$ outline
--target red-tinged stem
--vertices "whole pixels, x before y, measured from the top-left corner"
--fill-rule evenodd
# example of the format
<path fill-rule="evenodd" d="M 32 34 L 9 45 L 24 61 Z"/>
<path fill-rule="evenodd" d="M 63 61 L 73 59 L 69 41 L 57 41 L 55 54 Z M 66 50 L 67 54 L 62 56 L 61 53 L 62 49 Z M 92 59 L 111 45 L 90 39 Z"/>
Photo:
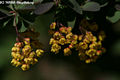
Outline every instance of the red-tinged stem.
<path fill-rule="evenodd" d="M 20 41 L 19 38 L 19 32 L 17 28 L 16 19 L 16 13 L 14 13 L 15 25 L 14 26 L 16 31 L 17 37 L 17 41 L 19 42 Z"/>

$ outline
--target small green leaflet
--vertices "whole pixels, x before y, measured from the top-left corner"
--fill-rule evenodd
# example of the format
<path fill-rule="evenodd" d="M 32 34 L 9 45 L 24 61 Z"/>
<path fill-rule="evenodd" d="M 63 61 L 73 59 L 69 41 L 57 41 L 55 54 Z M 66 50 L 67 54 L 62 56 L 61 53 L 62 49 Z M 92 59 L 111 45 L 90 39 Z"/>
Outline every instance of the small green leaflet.
<path fill-rule="evenodd" d="M 5 23 L 4 21 L 3 27 L 5 27 L 11 19 L 8 19 Z"/>
<path fill-rule="evenodd" d="M 70 22 L 68 22 L 68 26 L 71 26 L 73 29 L 75 22 L 75 20 L 74 20 Z"/>
<path fill-rule="evenodd" d="M 110 17 L 106 17 L 106 19 L 107 19 L 113 23 L 118 22 L 116 21 L 120 20 L 120 11 L 116 11 L 114 16 Z"/>
<path fill-rule="evenodd" d="M 23 21 L 22 20 L 22 25 L 20 31 L 20 32 L 24 32 L 27 28 L 25 26 Z"/>
<path fill-rule="evenodd" d="M 15 17 L 13 22 L 13 26 L 17 26 L 18 22 L 18 15 L 15 16 L 17 17 Z"/>
<path fill-rule="evenodd" d="M 10 12 L 4 9 L 0 8 L 0 11 L 8 16 L 10 16 L 12 15 L 8 13 Z"/>

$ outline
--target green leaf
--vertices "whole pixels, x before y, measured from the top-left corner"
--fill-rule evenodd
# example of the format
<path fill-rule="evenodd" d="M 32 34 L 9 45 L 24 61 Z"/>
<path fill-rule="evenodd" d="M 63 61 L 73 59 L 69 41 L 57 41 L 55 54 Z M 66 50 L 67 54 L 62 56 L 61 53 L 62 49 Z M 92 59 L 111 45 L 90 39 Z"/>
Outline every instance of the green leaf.
<path fill-rule="evenodd" d="M 100 5 L 100 7 L 104 7 L 108 5 L 108 2 L 104 3 L 106 4 Z"/>
<path fill-rule="evenodd" d="M 10 12 L 4 9 L 0 8 L 0 11 L 5 14 L 9 16 L 11 16 L 11 14 L 9 13 Z"/>
<path fill-rule="evenodd" d="M 70 7 L 77 12 L 77 13 L 82 14 L 82 10 L 80 5 L 75 1 L 77 0 L 69 0 L 73 5 L 75 7 Z"/>
<path fill-rule="evenodd" d="M 7 21 L 3 23 L 3 27 L 5 27 L 11 19 L 8 19 Z"/>
<path fill-rule="evenodd" d="M 92 2 L 87 2 L 86 4 L 82 6 L 82 9 L 85 11 L 99 11 L 101 7 L 99 3 L 95 2 L 90 1 Z"/>
<path fill-rule="evenodd" d="M 113 23 L 117 22 L 120 18 L 120 11 L 116 11 L 114 16 L 112 17 L 106 17 L 106 19 L 107 19 Z"/>
<path fill-rule="evenodd" d="M 35 5 L 22 4 L 20 5 L 14 5 L 16 10 L 34 10 L 35 9 Z"/>
<path fill-rule="evenodd" d="M 20 31 L 20 32 L 24 32 L 27 28 L 25 26 L 23 21 L 22 20 L 22 25 Z"/>
<path fill-rule="evenodd" d="M 7 7 L 9 8 L 13 11 L 15 11 L 12 4 L 11 4 Z"/>
<path fill-rule="evenodd" d="M 74 20 L 70 22 L 68 22 L 68 26 L 72 27 L 73 29 L 75 22 L 75 20 Z"/>
<path fill-rule="evenodd" d="M 33 25 L 33 23 L 23 18 L 22 18 L 25 22 L 31 25 Z"/>
<path fill-rule="evenodd" d="M 54 3 L 55 2 L 46 2 L 48 3 L 39 4 L 37 5 L 35 10 L 34 13 L 38 15 L 45 13 L 51 9 L 53 7 Z"/>
<path fill-rule="evenodd" d="M 13 26 L 17 26 L 18 22 L 19 18 L 18 20 L 18 15 L 15 16 L 17 17 L 15 17 L 13 22 Z"/>
<path fill-rule="evenodd" d="M 35 3 L 41 2 L 40 3 L 44 0 L 33 0 L 34 2 Z"/>

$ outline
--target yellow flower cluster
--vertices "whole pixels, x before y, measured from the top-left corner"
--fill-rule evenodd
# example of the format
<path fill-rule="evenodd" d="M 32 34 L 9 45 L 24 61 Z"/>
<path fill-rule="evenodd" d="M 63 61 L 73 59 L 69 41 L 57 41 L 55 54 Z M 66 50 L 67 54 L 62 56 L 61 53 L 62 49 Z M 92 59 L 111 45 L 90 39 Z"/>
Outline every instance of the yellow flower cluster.
<path fill-rule="evenodd" d="M 93 62 L 96 61 L 96 60 L 98 57 L 99 56 L 106 50 L 102 47 L 102 43 L 101 43 L 103 39 L 104 38 L 100 35 L 98 36 L 101 38 L 98 38 L 98 41 L 96 36 L 92 36 L 94 35 L 90 32 L 86 32 L 85 36 L 79 35 L 80 39 L 78 44 L 76 44 L 76 48 L 75 46 L 76 50 L 78 50 L 78 55 L 80 58 L 80 60 L 82 60 L 86 62 L 87 63 Z M 81 38 L 82 36 L 82 40 Z"/>
<path fill-rule="evenodd" d="M 36 51 L 34 51 L 34 50 L 31 46 L 30 42 L 30 38 L 24 38 L 24 41 L 23 42 L 19 42 L 15 43 L 13 48 L 12 49 L 12 53 L 11 54 L 13 58 L 11 62 L 13 65 L 14 66 L 19 67 L 17 66 L 21 66 L 21 69 L 24 71 L 29 69 L 30 67 L 30 65 L 32 65 L 36 63 L 37 61 L 38 63 L 38 59 L 37 58 L 41 56 L 42 54 L 43 56 L 44 51 L 41 49 L 36 49 Z"/>
<path fill-rule="evenodd" d="M 84 19 L 82 19 L 80 23 L 81 26 L 86 29 L 92 31 L 97 31 L 98 29 L 98 24 L 97 26 L 96 22 L 89 23 L 88 20 Z"/>
<path fill-rule="evenodd" d="M 67 56 L 71 54 L 72 52 L 71 53 L 71 48 L 73 48 L 73 47 L 77 42 L 78 35 L 77 37 L 77 35 L 73 35 L 71 31 L 72 31 L 72 28 L 70 27 L 66 27 L 62 26 L 64 27 L 59 28 L 59 31 L 57 31 L 53 34 L 53 38 L 51 38 L 49 44 L 52 45 L 51 50 L 51 52 L 53 52 L 57 54 L 58 53 L 59 53 L 60 48 L 61 50 L 61 46 L 65 45 L 69 45 L 66 49 L 65 47 L 63 51 L 65 56 Z"/>
<path fill-rule="evenodd" d="M 55 22 L 53 23 L 52 24 L 51 26 L 50 24 L 50 29 L 53 30 L 54 30 L 53 36 L 50 40 L 49 44 L 53 47 L 51 47 L 51 52 L 53 52 L 57 54 L 57 52 L 58 54 L 60 50 L 63 50 L 65 56 L 68 56 L 72 54 L 72 49 L 75 49 L 78 53 L 79 58 L 80 56 L 80 60 L 86 62 L 84 63 L 88 63 L 96 61 L 96 60 L 105 50 L 102 46 L 102 42 L 104 38 L 104 36 L 100 34 L 98 37 L 95 36 L 91 33 L 93 32 L 87 31 L 86 30 L 85 34 L 77 35 L 72 33 L 72 29 L 71 27 L 67 27 L 63 26 L 58 29 L 57 31 L 56 26 L 56 25 L 53 25 L 54 24 L 55 24 Z"/>

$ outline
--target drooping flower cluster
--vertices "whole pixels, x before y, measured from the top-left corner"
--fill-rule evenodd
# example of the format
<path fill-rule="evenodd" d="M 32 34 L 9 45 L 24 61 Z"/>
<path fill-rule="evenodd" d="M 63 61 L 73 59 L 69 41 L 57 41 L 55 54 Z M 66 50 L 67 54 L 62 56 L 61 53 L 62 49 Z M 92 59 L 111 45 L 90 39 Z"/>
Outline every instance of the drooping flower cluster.
<path fill-rule="evenodd" d="M 88 31 L 85 32 L 85 34 L 77 35 L 72 33 L 72 28 L 70 27 L 61 26 L 60 28 L 56 27 L 56 23 L 55 22 L 50 25 L 50 29 L 53 33 L 52 32 L 53 37 L 51 38 L 49 43 L 51 46 L 51 52 L 53 52 L 57 54 L 57 52 L 58 54 L 61 49 L 66 57 L 67 56 L 68 56 L 72 54 L 72 49 L 73 49 L 77 50 L 75 51 L 78 52 L 78 56 L 81 58 L 79 59 L 85 62 L 88 63 L 96 61 L 96 60 L 105 50 L 102 46 L 102 42 L 104 38 L 103 35 L 100 35 L 97 37 L 92 34 L 92 32 Z"/>
<path fill-rule="evenodd" d="M 92 31 L 97 31 L 98 29 L 98 24 L 97 26 L 96 22 L 89 23 L 88 20 L 84 19 L 82 19 L 80 23 L 81 26 L 86 29 Z"/>
<path fill-rule="evenodd" d="M 77 51 L 78 49 L 78 55 L 80 58 L 80 60 L 82 60 L 86 62 L 87 63 L 93 62 L 96 61 L 97 58 L 104 52 L 105 52 L 105 50 L 102 46 L 102 42 L 103 38 L 100 34 L 98 38 L 98 40 L 96 36 L 92 36 L 94 35 L 90 32 L 86 32 L 85 36 L 79 35 L 80 38 L 79 39 L 78 45 L 77 43 L 75 48 L 76 48 Z"/>
<path fill-rule="evenodd" d="M 57 54 L 57 52 L 58 54 L 61 48 L 61 46 L 67 45 L 66 49 L 65 47 L 64 49 L 63 52 L 64 50 L 64 55 L 67 56 L 71 54 L 72 52 L 71 53 L 71 48 L 73 48 L 73 45 L 74 47 L 77 42 L 77 40 L 78 36 L 73 34 L 72 34 L 71 30 L 72 32 L 72 28 L 70 27 L 66 27 L 62 26 L 64 27 L 58 28 L 60 29 L 53 34 L 53 38 L 51 38 L 49 44 L 52 45 L 51 50 L 53 52 Z M 53 25 L 54 23 L 52 24 L 53 26 L 53 27 L 56 25 Z M 51 28 L 51 29 L 55 29 L 56 28 Z"/>
<path fill-rule="evenodd" d="M 30 38 L 24 38 L 24 40 L 20 42 L 15 43 L 13 48 L 12 49 L 12 53 L 11 54 L 13 58 L 11 62 L 14 66 L 19 67 L 17 66 L 21 66 L 21 69 L 24 71 L 29 69 L 30 67 L 30 65 L 32 65 L 36 63 L 37 61 L 38 63 L 38 59 L 37 58 L 43 55 L 44 51 L 42 49 L 38 49 L 34 50 L 34 47 L 33 49 L 30 42 Z"/>

